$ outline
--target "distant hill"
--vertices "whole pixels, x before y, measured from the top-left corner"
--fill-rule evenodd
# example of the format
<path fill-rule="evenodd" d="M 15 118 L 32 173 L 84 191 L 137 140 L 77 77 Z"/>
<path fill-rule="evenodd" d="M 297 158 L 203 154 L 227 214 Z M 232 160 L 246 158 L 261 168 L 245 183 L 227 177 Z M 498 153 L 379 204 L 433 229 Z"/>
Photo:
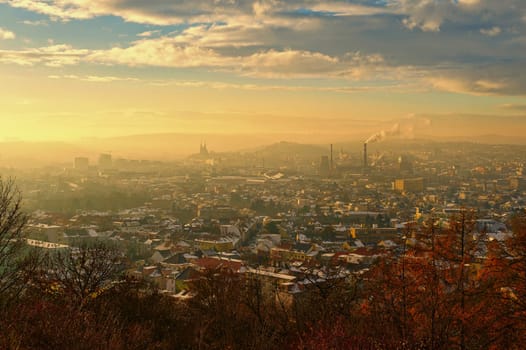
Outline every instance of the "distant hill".
<path fill-rule="evenodd" d="M 252 153 L 265 160 L 267 165 L 283 163 L 283 161 L 294 159 L 313 160 L 319 161 L 321 156 L 330 154 L 330 143 L 312 144 L 308 135 L 254 134 L 201 134 L 162 133 L 106 138 L 91 138 L 68 142 L 36 142 L 12 141 L 0 142 L 0 167 L 34 168 L 52 164 L 72 165 L 74 158 L 79 156 L 88 157 L 92 164 L 96 164 L 99 153 L 110 153 L 116 158 L 159 160 L 168 160 L 181 159 L 199 152 L 199 147 L 202 142 L 206 142 L 208 150 L 213 153 L 235 152 Z M 413 149 L 435 149 L 440 143 L 481 144 L 505 144 L 526 145 L 526 138 L 519 136 L 505 136 L 494 134 L 475 136 L 436 137 L 429 135 L 421 135 L 417 138 L 409 138 L 390 137 L 383 142 L 369 144 L 369 152 L 398 152 Z M 342 151 L 360 159 L 363 150 L 363 138 L 349 137 L 333 140 L 335 157 Z M 288 141 L 275 142 L 280 139 Z"/>
<path fill-rule="evenodd" d="M 469 142 L 485 144 L 503 144 L 522 145 L 526 145 L 526 137 L 520 136 L 507 136 L 495 134 L 488 134 L 484 135 L 480 135 L 464 137 L 458 137 L 442 138 L 443 141 L 450 142 Z"/>
<path fill-rule="evenodd" d="M 273 135 L 251 134 L 192 134 L 170 133 L 164 133 L 162 134 L 156 134 L 134 135 L 121 137 L 94 139 L 86 139 L 82 141 L 81 145 L 103 152 L 112 151 L 113 154 L 117 154 L 124 157 L 151 159 L 171 159 L 183 157 L 199 152 L 199 147 L 201 143 L 206 142 L 209 152 L 228 152 L 237 151 L 251 147 L 256 147 L 271 143 L 279 136 Z"/>
<path fill-rule="evenodd" d="M 133 135 L 129 136 L 109 138 L 93 138 L 80 140 L 76 142 L 32 142 L 18 141 L 0 142 L 0 167 L 34 168 L 52 164 L 72 164 L 75 157 L 89 157 L 91 164 L 96 164 L 100 153 L 110 153 L 116 158 L 159 160 L 171 160 L 183 158 L 193 154 L 198 153 L 200 144 L 205 141 L 210 152 L 218 153 L 245 150 L 250 146 L 252 151 L 257 151 L 269 159 L 285 156 L 298 156 L 304 158 L 318 158 L 323 154 L 328 154 L 328 147 L 301 144 L 292 142 L 284 142 L 268 145 L 276 139 L 276 135 L 200 135 L 167 133 L 161 134 Z"/>
<path fill-rule="evenodd" d="M 318 157 L 323 155 L 327 155 L 330 153 L 330 149 L 329 145 L 322 145 L 304 144 L 293 142 L 282 141 L 277 143 L 256 148 L 252 151 L 258 152 L 260 154 L 292 154 L 305 157 Z"/>

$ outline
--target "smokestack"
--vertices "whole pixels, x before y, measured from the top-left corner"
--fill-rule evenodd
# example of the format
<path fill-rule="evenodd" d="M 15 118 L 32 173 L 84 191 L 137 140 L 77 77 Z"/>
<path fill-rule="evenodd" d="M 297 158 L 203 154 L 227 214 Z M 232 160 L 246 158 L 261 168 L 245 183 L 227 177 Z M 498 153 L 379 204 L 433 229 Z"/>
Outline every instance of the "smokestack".
<path fill-rule="evenodd" d="M 368 165 L 367 147 L 367 143 L 364 143 L 364 159 L 363 157 L 364 165 L 364 169 L 367 169 Z"/>

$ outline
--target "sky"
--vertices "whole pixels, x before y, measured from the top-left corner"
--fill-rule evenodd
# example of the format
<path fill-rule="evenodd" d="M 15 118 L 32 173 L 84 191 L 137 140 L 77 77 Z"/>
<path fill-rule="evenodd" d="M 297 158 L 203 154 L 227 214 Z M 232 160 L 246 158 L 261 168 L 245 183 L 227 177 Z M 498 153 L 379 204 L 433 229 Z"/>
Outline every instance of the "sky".
<path fill-rule="evenodd" d="M 520 138 L 526 131 L 526 0 L 516 0 L 147 0 L 0 0 L 0 140 L 61 140 L 157 133 L 222 134 L 277 134 L 283 140 L 289 133 L 312 141 L 325 137 L 362 137 L 395 124 L 401 125 L 399 136 L 415 137 L 420 135 L 453 136 L 495 134 Z"/>

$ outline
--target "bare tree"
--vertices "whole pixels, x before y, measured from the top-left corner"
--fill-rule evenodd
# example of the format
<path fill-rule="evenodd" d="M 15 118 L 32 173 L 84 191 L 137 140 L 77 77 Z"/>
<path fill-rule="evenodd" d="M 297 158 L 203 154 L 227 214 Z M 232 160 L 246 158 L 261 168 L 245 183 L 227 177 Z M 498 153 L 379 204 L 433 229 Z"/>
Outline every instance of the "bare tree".
<path fill-rule="evenodd" d="M 26 256 L 27 258 L 23 233 L 23 229 L 27 221 L 27 217 L 22 211 L 21 204 L 22 200 L 21 193 L 14 183 L 12 179 L 5 180 L 0 177 L 0 303 L 4 303 L 19 292 L 22 285 L 21 280 L 24 276 L 23 271 L 23 266 L 27 263 Z"/>
<path fill-rule="evenodd" d="M 98 241 L 93 243 L 81 243 L 76 247 L 69 249 L 59 251 L 49 255 L 46 270 L 45 282 L 54 284 L 63 294 L 75 300 L 81 308 L 88 301 L 90 297 L 94 297 L 106 288 L 111 286 L 111 282 L 117 279 L 121 264 L 122 259 L 122 255 L 116 247 Z"/>

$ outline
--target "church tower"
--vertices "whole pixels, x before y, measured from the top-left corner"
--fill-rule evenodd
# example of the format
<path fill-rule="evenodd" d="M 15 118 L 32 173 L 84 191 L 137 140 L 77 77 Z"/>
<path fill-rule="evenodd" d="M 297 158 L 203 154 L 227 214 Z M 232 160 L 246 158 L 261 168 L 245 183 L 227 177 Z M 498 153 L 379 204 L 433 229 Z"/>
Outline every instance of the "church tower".
<path fill-rule="evenodd" d="M 202 142 L 200 145 L 200 153 L 198 153 L 202 156 L 208 156 L 208 152 L 206 142 Z"/>

